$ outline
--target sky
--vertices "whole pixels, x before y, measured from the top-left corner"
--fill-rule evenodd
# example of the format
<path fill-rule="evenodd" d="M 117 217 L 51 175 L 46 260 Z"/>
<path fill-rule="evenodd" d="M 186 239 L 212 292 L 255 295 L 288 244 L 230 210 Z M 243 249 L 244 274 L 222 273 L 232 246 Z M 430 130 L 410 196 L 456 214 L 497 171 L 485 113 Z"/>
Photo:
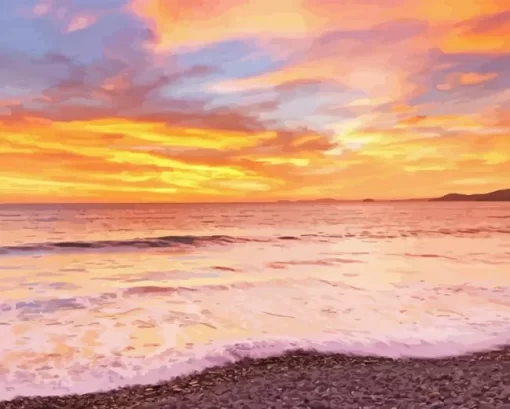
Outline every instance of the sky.
<path fill-rule="evenodd" d="M 81 0 L 2 0 L 0 8 L 0 202 L 218 202 L 317 198 L 378 199 L 435 197 L 451 192 L 465 193 L 484 192 L 510 187 L 510 0 Z"/>

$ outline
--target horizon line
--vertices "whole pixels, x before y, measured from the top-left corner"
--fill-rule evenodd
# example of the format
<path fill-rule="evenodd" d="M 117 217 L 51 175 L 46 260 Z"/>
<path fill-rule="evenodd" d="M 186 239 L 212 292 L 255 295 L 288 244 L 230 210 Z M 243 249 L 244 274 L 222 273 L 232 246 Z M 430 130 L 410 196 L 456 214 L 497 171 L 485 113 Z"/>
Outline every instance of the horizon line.
<path fill-rule="evenodd" d="M 192 205 L 196 205 L 200 204 L 204 205 L 213 204 L 286 204 L 312 202 L 324 203 L 324 204 L 340 202 L 343 203 L 356 203 L 363 202 L 368 199 L 336 199 L 323 198 L 319 199 L 281 199 L 266 201 L 208 201 L 200 202 L 196 201 L 184 202 L 0 202 L 0 206 L 21 205 L 111 205 Z M 377 199 L 367 198 L 374 201 L 372 203 L 383 202 L 421 201 L 428 201 L 432 198 L 415 198 L 393 199 Z"/>
<path fill-rule="evenodd" d="M 173 202 L 161 201 L 133 202 L 94 201 L 90 202 L 16 202 L 0 202 L 0 206 L 47 205 L 140 205 L 194 205 L 201 204 L 205 205 L 212 204 L 252 204 L 313 203 L 348 203 L 371 202 L 420 202 L 431 201 L 453 195 L 468 196 L 488 195 L 505 191 L 510 191 L 509 187 L 484 193 L 478 193 L 460 194 L 451 192 L 440 196 L 426 197 L 390 198 L 376 198 L 368 196 L 362 199 L 358 198 L 353 199 L 324 197 L 305 199 L 286 199 L 282 198 L 270 200 L 246 201 L 177 201 Z"/>
<path fill-rule="evenodd" d="M 480 196 L 491 195 L 497 193 L 510 191 L 510 189 L 500 189 L 485 193 L 473 193 L 467 194 L 449 193 L 441 196 L 412 198 L 374 198 L 366 197 L 362 199 L 358 198 L 354 199 L 339 198 L 323 197 L 307 199 L 282 199 L 284 198 L 270 200 L 248 201 L 194 201 L 174 202 L 158 201 L 136 202 L 112 202 L 108 201 L 84 202 L 0 202 L 0 206 L 24 206 L 51 205 L 56 206 L 61 205 L 199 205 L 224 204 L 228 205 L 241 204 L 271 204 L 314 203 L 328 204 L 329 203 L 364 203 L 368 202 L 372 203 L 377 202 L 419 202 L 434 201 L 451 196 Z"/>

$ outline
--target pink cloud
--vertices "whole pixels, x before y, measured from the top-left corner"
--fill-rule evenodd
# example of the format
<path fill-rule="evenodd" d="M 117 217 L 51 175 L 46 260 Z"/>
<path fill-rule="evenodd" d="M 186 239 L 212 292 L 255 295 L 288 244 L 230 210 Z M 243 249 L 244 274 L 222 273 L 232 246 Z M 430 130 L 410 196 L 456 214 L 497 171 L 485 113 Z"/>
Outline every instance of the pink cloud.
<path fill-rule="evenodd" d="M 73 16 L 68 24 L 67 28 L 67 32 L 69 33 L 86 29 L 87 28 L 94 24 L 99 20 L 96 16 L 86 15 L 76 15 L 78 16 Z"/>

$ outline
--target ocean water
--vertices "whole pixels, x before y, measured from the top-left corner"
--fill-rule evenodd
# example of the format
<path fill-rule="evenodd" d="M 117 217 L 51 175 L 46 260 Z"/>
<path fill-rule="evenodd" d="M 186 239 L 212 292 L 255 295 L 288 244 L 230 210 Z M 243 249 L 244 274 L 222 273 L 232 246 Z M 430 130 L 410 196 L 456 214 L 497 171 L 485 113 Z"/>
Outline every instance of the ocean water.
<path fill-rule="evenodd" d="M 49 395 L 98 391 L 131 384 L 150 383 L 246 357 L 263 357 L 298 348 L 392 356 L 446 356 L 501 346 L 510 340 L 510 203 L 385 203 L 364 204 L 273 204 L 0 206 L 0 401 L 19 395 Z"/>

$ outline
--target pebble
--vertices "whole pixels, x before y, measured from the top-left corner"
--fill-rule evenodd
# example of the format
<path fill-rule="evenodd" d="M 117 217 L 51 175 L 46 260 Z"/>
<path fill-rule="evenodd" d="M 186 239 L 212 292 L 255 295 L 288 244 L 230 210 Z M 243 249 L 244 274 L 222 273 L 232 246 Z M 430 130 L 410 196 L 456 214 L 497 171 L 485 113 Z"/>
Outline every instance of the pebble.
<path fill-rule="evenodd" d="M 499 398 L 504 399 L 510 397 L 510 386 L 508 386 L 504 388 L 499 395 Z"/>

